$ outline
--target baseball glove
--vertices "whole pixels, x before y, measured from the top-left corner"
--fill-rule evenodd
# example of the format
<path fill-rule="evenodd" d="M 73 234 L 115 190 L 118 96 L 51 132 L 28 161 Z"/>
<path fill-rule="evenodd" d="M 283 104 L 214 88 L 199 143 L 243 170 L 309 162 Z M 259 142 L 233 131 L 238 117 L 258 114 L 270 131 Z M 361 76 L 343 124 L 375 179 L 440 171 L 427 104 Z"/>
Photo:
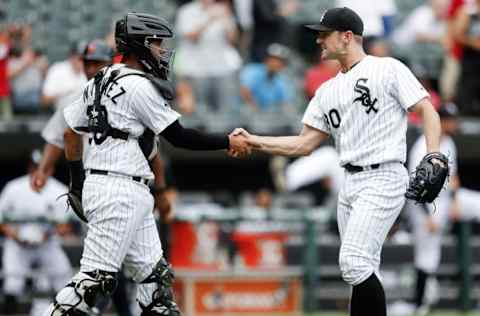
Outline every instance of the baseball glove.
<path fill-rule="evenodd" d="M 443 187 L 449 172 L 448 158 L 443 154 L 439 152 L 434 152 L 426 155 L 419 164 L 410 180 L 409 186 L 404 196 L 409 199 L 414 200 L 420 203 L 432 203 L 439 194 Z"/>
<path fill-rule="evenodd" d="M 69 205 L 78 217 L 84 222 L 88 222 L 85 215 L 82 204 L 82 194 L 83 186 L 85 179 L 85 175 L 82 162 L 80 161 L 75 161 L 73 162 L 69 162 L 70 175 L 70 179 L 69 192 L 67 193 L 68 201 Z"/>

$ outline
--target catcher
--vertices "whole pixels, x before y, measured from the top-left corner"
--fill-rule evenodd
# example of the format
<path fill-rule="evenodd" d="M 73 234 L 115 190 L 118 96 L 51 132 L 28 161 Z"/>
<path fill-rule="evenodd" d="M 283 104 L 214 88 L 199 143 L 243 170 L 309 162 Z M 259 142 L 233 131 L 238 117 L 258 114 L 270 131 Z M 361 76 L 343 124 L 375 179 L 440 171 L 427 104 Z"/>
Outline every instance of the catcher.
<path fill-rule="evenodd" d="M 54 166 L 63 153 L 64 145 L 63 133 L 67 125 L 64 118 L 62 109 L 58 109 L 42 131 L 42 136 L 47 143 L 44 148 L 42 157 L 38 167 L 32 175 L 30 183 L 33 190 L 39 192 L 45 185 L 49 177 L 54 171 Z M 152 131 L 147 129 L 139 140 L 139 144 L 155 176 L 155 180 L 151 187 L 151 191 L 155 198 L 155 207 L 159 211 L 162 220 L 169 221 L 172 217 L 170 204 L 163 193 L 165 187 L 164 164 L 158 152 L 158 138 L 156 138 Z M 96 39 L 87 43 L 82 53 L 82 58 L 85 74 L 88 80 L 89 80 L 102 68 L 112 63 L 112 59 L 114 52 L 103 40 Z M 69 203 L 73 210 L 82 221 L 86 222 L 81 204 L 81 187 L 83 180 L 78 182 L 78 187 L 72 187 L 68 196 Z M 78 175 L 82 180 L 85 175 Z M 89 140 L 86 137 L 85 142 Z"/>

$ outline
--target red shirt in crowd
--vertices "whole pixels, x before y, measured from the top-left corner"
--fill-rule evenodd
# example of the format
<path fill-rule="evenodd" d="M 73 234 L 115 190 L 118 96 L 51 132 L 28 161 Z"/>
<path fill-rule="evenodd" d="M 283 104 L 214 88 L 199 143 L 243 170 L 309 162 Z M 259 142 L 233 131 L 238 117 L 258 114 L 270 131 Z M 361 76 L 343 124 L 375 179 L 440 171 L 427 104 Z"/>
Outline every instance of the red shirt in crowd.
<path fill-rule="evenodd" d="M 451 0 L 448 8 L 447 15 L 447 20 L 452 23 L 461 7 L 465 4 L 465 0 Z M 459 60 L 462 58 L 463 54 L 463 50 L 462 45 L 458 42 L 454 40 L 452 44 L 452 46 L 450 50 L 450 55 L 456 59 Z"/>
<path fill-rule="evenodd" d="M 9 46 L 8 39 L 5 33 L 0 33 L 0 98 L 9 96 L 10 92 L 10 88 L 8 79 L 7 74 L 7 67 L 9 50 Z"/>
<path fill-rule="evenodd" d="M 316 91 L 320 85 L 337 75 L 340 67 L 331 61 L 325 61 L 307 70 L 304 80 L 304 89 L 307 96 L 310 100 L 314 96 Z"/>

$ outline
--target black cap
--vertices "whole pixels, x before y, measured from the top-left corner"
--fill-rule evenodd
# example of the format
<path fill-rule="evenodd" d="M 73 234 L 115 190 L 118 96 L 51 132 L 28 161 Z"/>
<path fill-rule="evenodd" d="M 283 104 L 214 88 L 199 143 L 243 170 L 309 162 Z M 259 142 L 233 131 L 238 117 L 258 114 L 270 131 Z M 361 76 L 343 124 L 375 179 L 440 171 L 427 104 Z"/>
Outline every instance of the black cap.
<path fill-rule="evenodd" d="M 318 24 L 305 25 L 305 27 L 312 31 L 319 32 L 341 31 L 343 32 L 348 31 L 352 31 L 356 35 L 362 36 L 363 32 L 363 23 L 359 15 L 352 10 L 346 7 L 339 8 L 333 8 L 328 10 L 324 12 Z"/>
<path fill-rule="evenodd" d="M 458 117 L 459 112 L 458 107 L 453 103 L 451 102 L 443 104 L 439 109 L 438 112 L 440 118 L 454 118 Z"/>

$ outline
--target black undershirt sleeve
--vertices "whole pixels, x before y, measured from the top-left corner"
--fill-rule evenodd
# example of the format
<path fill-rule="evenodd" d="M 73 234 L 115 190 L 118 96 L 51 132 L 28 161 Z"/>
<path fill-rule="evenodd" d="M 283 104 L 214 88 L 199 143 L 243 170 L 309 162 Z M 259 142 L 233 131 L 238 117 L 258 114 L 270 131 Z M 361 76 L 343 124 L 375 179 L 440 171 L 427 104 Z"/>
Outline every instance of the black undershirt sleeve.
<path fill-rule="evenodd" d="M 216 150 L 229 149 L 229 140 L 228 136 L 221 136 L 204 133 L 197 130 L 183 127 L 177 120 L 164 129 L 160 134 L 163 137 L 173 146 L 193 150 Z"/>

